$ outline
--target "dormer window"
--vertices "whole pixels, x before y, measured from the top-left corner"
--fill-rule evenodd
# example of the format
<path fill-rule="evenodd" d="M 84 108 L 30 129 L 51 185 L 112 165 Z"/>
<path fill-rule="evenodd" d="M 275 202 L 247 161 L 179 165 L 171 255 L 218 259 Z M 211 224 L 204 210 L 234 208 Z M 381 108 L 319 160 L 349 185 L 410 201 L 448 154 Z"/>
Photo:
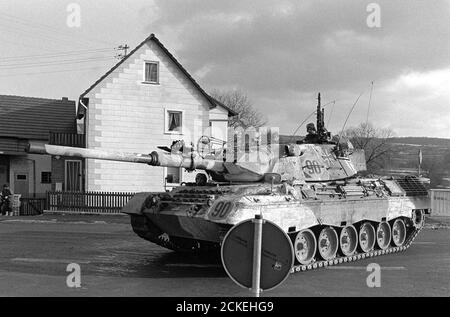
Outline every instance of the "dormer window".
<path fill-rule="evenodd" d="M 148 83 L 157 84 L 159 83 L 159 63 L 157 62 L 145 62 L 144 71 L 144 83 Z"/>

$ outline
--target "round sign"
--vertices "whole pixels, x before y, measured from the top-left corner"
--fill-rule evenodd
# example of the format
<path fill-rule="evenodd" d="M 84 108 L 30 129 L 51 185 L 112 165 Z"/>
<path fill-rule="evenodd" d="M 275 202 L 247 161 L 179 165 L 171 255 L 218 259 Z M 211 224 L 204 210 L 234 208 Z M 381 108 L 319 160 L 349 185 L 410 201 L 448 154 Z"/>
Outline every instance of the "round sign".
<path fill-rule="evenodd" d="M 287 234 L 279 227 L 270 221 L 264 220 L 262 227 L 261 270 L 260 277 L 260 288 L 263 290 L 269 290 L 274 288 L 283 282 L 288 277 L 294 262 L 294 253 L 291 241 Z M 227 273 L 234 282 L 245 288 L 252 288 L 253 259 L 254 239 L 255 224 L 251 218 L 234 226 L 226 235 L 223 241 L 221 250 L 222 262 Z"/>

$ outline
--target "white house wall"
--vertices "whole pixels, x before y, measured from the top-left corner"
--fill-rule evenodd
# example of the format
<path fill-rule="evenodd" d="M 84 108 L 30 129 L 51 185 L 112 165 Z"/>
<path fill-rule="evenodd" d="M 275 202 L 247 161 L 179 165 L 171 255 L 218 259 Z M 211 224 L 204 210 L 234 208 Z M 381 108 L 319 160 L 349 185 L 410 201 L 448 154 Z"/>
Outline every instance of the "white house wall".
<path fill-rule="evenodd" d="M 86 97 L 90 97 L 87 119 L 87 148 L 144 153 L 150 153 L 159 146 L 170 146 L 173 140 L 183 139 L 188 145 L 191 141 L 195 144 L 205 128 L 209 126 L 209 104 L 207 100 L 155 43 L 149 42 L 143 46 L 126 61 L 92 90 Z M 151 167 L 146 165 L 94 160 L 87 160 L 86 189 L 90 191 L 128 191 L 132 192 L 147 191 L 163 191 L 164 169 L 159 167 Z M 165 109 L 184 111 L 183 126 L 183 135 L 170 135 L 164 133 L 165 115 Z M 159 61 L 159 84 L 143 84 L 144 61 Z M 195 174 L 184 173 L 182 181 L 191 181 L 195 178 Z"/>

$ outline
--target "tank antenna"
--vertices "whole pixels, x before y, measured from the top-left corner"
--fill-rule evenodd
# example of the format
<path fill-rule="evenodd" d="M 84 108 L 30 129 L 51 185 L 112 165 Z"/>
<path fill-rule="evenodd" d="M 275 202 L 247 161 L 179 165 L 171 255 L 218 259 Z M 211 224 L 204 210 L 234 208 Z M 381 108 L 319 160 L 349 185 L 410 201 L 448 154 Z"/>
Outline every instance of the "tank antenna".
<path fill-rule="evenodd" d="M 373 91 L 374 83 L 372 80 L 371 85 L 371 89 L 370 94 L 368 107 L 366 121 L 366 125 L 368 125 L 369 117 L 370 110 L 371 106 L 372 95 Z"/>
<path fill-rule="evenodd" d="M 351 114 L 355 108 L 360 98 L 363 94 L 365 92 L 362 92 L 358 97 L 352 107 L 348 114 L 338 139 L 338 146 L 340 142 L 340 141 L 349 118 Z"/>
<path fill-rule="evenodd" d="M 335 105 L 336 101 L 335 99 L 334 101 L 332 101 L 333 104 L 330 115 L 329 116 L 327 123 L 327 127 L 329 126 L 334 110 Z"/>

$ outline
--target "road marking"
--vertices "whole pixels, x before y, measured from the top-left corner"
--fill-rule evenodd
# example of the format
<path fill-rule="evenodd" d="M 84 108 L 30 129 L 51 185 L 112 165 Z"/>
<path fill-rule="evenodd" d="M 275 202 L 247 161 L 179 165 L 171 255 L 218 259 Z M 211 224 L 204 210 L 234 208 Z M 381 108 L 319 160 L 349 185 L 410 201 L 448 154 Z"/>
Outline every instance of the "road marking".
<path fill-rule="evenodd" d="M 29 258 L 14 258 L 10 260 L 14 262 L 20 262 L 39 263 L 62 263 L 66 264 L 71 263 L 77 263 L 86 264 L 90 263 L 90 261 L 84 260 L 73 260 L 65 259 L 49 259 Z"/>
<path fill-rule="evenodd" d="M 186 267 L 203 268 L 222 268 L 222 265 L 208 264 L 188 264 L 178 263 L 176 264 L 165 264 L 166 267 Z"/>
<path fill-rule="evenodd" d="M 434 245 L 437 243 L 435 242 L 413 242 L 413 244 L 418 245 Z"/>
<path fill-rule="evenodd" d="M 367 266 L 330 266 L 332 267 L 327 267 L 327 269 L 342 270 L 366 270 L 367 268 Z M 400 267 L 381 267 L 381 270 L 406 270 L 406 268 L 402 266 Z"/>

